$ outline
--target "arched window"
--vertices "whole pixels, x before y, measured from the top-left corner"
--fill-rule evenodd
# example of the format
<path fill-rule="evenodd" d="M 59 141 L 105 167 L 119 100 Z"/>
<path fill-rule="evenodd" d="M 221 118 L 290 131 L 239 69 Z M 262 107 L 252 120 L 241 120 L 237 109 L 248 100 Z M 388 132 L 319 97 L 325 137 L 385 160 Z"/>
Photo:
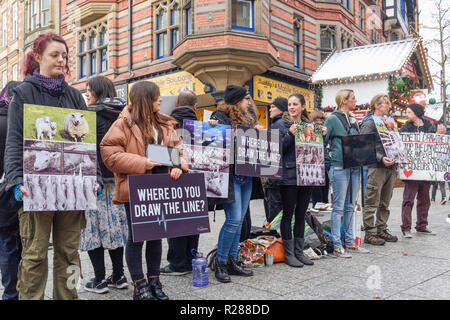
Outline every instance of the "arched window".
<path fill-rule="evenodd" d="M 336 48 L 336 30 L 334 26 L 321 26 L 320 29 L 321 29 L 320 38 L 320 46 L 321 46 L 320 50 L 321 62 L 323 62 L 328 56 L 332 51 L 332 50 Z"/>
<path fill-rule="evenodd" d="M 156 53 L 155 51 L 156 60 L 173 54 L 173 50 L 180 40 L 180 6 L 177 0 L 171 0 L 169 1 L 162 1 L 154 3 L 154 7 L 156 26 L 154 33 Z"/>
<path fill-rule="evenodd" d="M 102 22 L 94 26 L 92 26 L 84 30 L 79 33 L 79 50 L 78 54 L 79 66 L 79 79 L 107 72 L 108 70 L 108 31 L 106 22 Z"/>

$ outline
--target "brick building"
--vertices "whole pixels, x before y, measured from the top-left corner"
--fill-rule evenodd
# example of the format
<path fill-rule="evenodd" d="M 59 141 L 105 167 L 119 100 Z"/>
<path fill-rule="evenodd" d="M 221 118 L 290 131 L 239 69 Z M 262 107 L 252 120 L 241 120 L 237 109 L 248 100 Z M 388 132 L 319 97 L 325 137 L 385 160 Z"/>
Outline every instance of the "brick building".
<path fill-rule="evenodd" d="M 8 80 L 22 77 L 23 58 L 37 34 L 49 30 L 60 33 L 68 42 L 70 50 L 71 75 L 69 81 L 76 87 L 83 91 L 89 77 L 101 74 L 110 77 L 115 83 L 120 94 L 125 97 L 129 86 L 138 80 L 151 79 L 160 85 L 164 95 L 175 95 L 186 87 L 192 89 L 199 95 L 201 106 L 211 106 L 220 98 L 224 88 L 231 83 L 247 86 L 258 105 L 264 106 L 277 95 L 287 95 L 298 90 L 306 96 L 310 110 L 314 105 L 314 95 L 308 79 L 332 50 L 405 38 L 417 24 L 415 17 L 417 5 L 416 0 L 193 0 L 71 0 L 52 1 L 46 0 L 0 0 L 1 42 L 4 34 L 8 34 L 7 45 L 0 47 L 0 73 L 6 71 Z"/>

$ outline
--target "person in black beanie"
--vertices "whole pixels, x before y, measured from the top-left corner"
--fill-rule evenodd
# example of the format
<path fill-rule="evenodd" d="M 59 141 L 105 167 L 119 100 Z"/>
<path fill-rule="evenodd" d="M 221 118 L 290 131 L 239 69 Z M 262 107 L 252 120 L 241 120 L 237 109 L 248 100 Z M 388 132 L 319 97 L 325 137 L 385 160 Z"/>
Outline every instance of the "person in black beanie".
<path fill-rule="evenodd" d="M 404 189 L 402 207 L 402 223 L 401 228 L 404 238 L 413 238 L 410 231 L 412 222 L 411 218 L 412 210 L 416 196 L 417 194 L 417 213 L 416 232 L 423 234 L 433 235 L 437 234 L 427 228 L 428 223 L 427 219 L 429 209 L 431 204 L 430 199 L 430 194 L 429 190 L 431 185 L 430 181 L 420 181 L 407 180 L 403 181 L 405 185 Z M 400 132 L 407 132 L 414 133 L 418 132 L 429 133 L 436 133 L 436 127 L 427 119 L 423 118 L 424 114 L 424 107 L 418 104 L 411 104 L 407 106 L 406 115 L 408 121 L 401 127 Z"/>

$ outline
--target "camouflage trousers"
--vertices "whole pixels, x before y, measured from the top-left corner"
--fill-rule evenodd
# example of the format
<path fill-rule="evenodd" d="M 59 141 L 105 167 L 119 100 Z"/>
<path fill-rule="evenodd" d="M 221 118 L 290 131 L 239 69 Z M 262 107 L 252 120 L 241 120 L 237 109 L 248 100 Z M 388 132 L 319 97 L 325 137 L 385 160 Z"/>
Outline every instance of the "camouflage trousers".
<path fill-rule="evenodd" d="M 53 264 L 53 300 L 71 300 L 78 299 L 76 284 L 81 274 L 81 265 L 78 250 L 81 229 L 86 225 L 84 211 L 65 211 L 25 212 L 20 208 L 19 215 L 20 236 L 23 248 L 21 261 L 19 265 L 17 288 L 20 300 L 43 300 L 48 276 L 48 249 L 51 232 L 53 236 L 52 240 L 54 249 Z"/>

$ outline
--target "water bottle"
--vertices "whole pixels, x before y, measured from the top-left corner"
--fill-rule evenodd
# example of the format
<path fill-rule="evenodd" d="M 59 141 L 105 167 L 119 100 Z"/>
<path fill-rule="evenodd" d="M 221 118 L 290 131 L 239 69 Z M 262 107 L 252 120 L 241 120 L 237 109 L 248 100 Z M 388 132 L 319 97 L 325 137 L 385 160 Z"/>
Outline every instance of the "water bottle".
<path fill-rule="evenodd" d="M 193 279 L 193 286 L 198 287 L 208 286 L 208 271 L 207 269 L 208 265 L 207 259 L 199 252 L 195 252 L 197 253 L 192 252 L 195 257 L 192 261 Z"/>

